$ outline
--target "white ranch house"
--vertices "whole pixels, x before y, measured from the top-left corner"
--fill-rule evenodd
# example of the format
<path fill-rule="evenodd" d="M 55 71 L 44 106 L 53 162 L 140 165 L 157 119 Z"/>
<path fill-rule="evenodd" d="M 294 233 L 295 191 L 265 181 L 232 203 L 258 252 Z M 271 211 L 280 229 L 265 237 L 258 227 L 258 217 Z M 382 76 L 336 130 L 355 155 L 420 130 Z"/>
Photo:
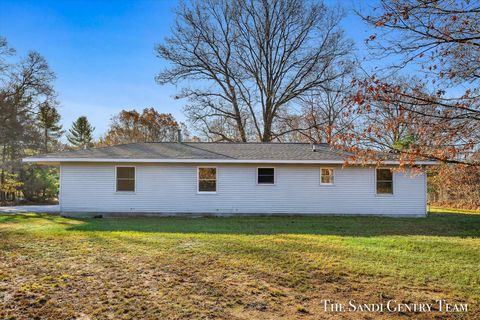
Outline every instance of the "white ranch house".
<path fill-rule="evenodd" d="M 384 167 L 368 166 L 341 166 L 349 155 L 324 144 L 313 145 L 301 143 L 171 143 L 139 143 L 64 152 L 27 158 L 23 161 L 60 166 L 60 209 L 63 214 L 71 215 L 87 213 L 100 213 L 108 215 L 178 215 L 331 215 L 365 215 L 426 216 L 426 175 L 422 172 L 412 173 L 410 169 L 400 172 L 391 171 L 391 167 L 399 163 L 393 160 L 384 162 Z M 415 164 L 422 167 L 435 163 L 430 161 L 420 161 Z"/>

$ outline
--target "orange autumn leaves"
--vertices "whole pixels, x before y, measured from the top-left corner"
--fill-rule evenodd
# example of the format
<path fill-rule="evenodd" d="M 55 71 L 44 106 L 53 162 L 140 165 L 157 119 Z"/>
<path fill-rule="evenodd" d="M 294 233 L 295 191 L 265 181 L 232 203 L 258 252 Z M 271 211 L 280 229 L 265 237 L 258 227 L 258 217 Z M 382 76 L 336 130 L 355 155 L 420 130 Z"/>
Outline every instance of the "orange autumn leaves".
<path fill-rule="evenodd" d="M 98 145 L 105 146 L 128 143 L 147 142 L 154 142 L 175 141 L 178 129 L 180 128 L 179 124 L 171 114 L 164 113 L 160 113 L 153 108 L 146 108 L 140 113 L 135 110 L 123 110 L 117 115 L 112 118 L 109 130 L 100 140 Z"/>

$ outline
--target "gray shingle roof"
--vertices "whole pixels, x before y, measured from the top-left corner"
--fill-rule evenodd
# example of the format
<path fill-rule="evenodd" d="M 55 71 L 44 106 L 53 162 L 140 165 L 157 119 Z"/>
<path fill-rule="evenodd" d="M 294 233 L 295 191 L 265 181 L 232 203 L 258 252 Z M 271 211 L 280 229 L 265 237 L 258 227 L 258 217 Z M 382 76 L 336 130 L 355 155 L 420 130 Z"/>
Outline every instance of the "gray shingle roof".
<path fill-rule="evenodd" d="M 314 153 L 310 144 L 306 143 L 212 143 L 192 142 L 176 143 L 171 143 L 138 143 L 126 144 L 108 147 L 95 148 L 54 153 L 32 157 L 31 160 L 36 160 L 71 159 L 123 159 L 192 160 L 196 159 L 207 160 L 246 160 L 250 161 L 255 160 L 320 160 L 325 161 L 329 160 L 338 161 L 346 160 L 348 153 L 334 149 L 330 146 L 326 144 L 316 144 Z"/>

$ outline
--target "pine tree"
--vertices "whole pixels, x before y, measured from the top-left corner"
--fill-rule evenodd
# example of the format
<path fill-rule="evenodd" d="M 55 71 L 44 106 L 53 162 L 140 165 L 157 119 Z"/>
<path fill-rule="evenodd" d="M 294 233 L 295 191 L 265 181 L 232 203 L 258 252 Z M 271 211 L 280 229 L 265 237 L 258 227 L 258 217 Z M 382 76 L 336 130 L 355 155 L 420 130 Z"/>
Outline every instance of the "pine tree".
<path fill-rule="evenodd" d="M 49 150 L 48 147 L 50 142 L 58 141 L 64 132 L 62 129 L 62 125 L 59 124 L 60 119 L 60 115 L 54 106 L 52 106 L 47 102 L 43 102 L 39 109 L 38 118 L 38 125 L 43 132 L 42 137 L 43 135 L 44 152 L 48 154 Z"/>
<path fill-rule="evenodd" d="M 81 116 L 74 122 L 71 129 L 69 129 L 69 133 L 67 134 L 67 138 L 71 145 L 75 147 L 84 149 L 90 147 L 94 146 L 92 134 L 95 128 L 91 126 L 86 116 Z"/>

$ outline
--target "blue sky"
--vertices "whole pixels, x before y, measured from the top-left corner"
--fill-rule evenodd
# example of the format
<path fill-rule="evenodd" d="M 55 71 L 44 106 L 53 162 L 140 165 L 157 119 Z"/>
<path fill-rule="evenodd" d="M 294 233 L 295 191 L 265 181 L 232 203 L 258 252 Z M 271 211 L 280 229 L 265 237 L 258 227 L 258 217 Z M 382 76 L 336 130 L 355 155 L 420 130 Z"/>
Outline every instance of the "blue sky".
<path fill-rule="evenodd" d="M 172 113 L 178 120 L 184 121 L 182 110 L 184 102 L 172 98 L 179 88 L 170 85 L 162 86 L 155 83 L 154 77 L 166 64 L 155 56 L 154 46 L 166 37 L 175 18 L 173 11 L 178 2 L 163 0 L 117 0 L 53 1 L 0 0 L 0 35 L 6 37 L 10 45 L 16 49 L 19 56 L 24 56 L 30 50 L 37 51 L 46 58 L 57 77 L 55 84 L 61 106 L 62 123 L 67 130 L 78 116 L 86 115 L 96 128 L 95 137 L 101 136 L 107 130 L 111 116 L 123 109 L 154 107 L 159 111 Z M 366 28 L 351 11 L 352 3 L 344 1 L 340 3 L 349 13 L 343 24 L 348 36 L 357 42 L 357 47 L 362 48 L 362 42 L 367 36 Z M 337 1 L 331 0 L 327 4 L 336 6 Z"/>

